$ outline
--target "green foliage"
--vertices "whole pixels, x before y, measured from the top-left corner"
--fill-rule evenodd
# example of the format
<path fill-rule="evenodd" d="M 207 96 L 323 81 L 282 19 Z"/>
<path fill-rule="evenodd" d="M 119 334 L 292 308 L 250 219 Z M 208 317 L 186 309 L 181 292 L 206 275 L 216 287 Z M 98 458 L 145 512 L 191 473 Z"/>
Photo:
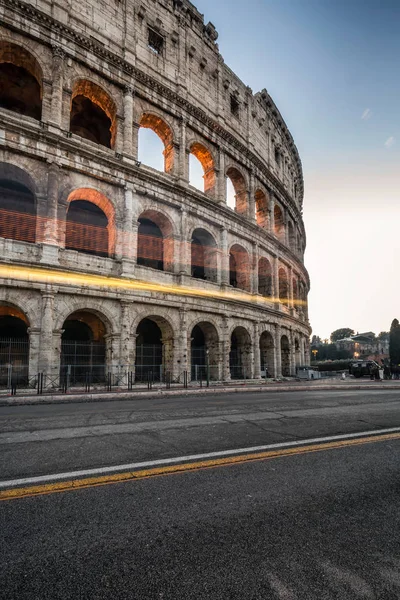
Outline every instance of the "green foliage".
<path fill-rule="evenodd" d="M 398 320 L 394 319 L 391 325 L 389 341 L 389 349 L 390 361 L 392 365 L 400 365 L 400 325 Z"/>
<path fill-rule="evenodd" d="M 316 350 L 318 351 L 315 357 L 317 361 L 326 360 L 334 360 L 347 359 L 352 357 L 352 353 L 350 351 L 342 349 L 338 349 L 335 344 L 323 343 L 317 346 L 311 346 L 311 350 Z M 313 354 L 312 359 L 313 361 L 314 356 Z"/>
<path fill-rule="evenodd" d="M 331 341 L 331 342 L 335 342 L 341 339 L 350 337 L 350 336 L 354 334 L 354 330 L 349 328 L 342 328 L 336 330 L 332 332 L 330 337 Z"/>
<path fill-rule="evenodd" d="M 352 360 L 346 359 L 348 360 L 324 361 L 320 361 L 313 363 L 312 367 L 317 367 L 319 371 L 341 371 L 348 370 Z"/>
<path fill-rule="evenodd" d="M 378 340 L 385 341 L 389 340 L 390 332 L 386 332 L 382 331 L 382 333 L 381 331 L 377 337 Z"/>

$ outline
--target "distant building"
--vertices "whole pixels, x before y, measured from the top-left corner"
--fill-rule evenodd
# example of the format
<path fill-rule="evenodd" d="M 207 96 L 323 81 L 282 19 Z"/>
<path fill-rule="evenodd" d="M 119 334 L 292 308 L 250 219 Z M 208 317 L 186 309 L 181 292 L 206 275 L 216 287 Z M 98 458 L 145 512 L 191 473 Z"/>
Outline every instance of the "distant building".
<path fill-rule="evenodd" d="M 362 333 L 358 333 L 349 337 L 336 341 L 336 346 L 338 350 L 346 350 L 352 353 L 355 359 L 360 357 L 377 360 L 382 360 L 388 357 L 389 353 L 389 340 L 382 340 L 377 338 L 373 332 L 366 332 Z"/>

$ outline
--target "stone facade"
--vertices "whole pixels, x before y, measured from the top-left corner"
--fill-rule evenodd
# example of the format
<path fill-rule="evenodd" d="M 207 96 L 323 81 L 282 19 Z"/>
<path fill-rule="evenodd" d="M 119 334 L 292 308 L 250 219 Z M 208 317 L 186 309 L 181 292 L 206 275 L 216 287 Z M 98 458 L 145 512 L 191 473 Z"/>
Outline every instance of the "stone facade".
<path fill-rule="evenodd" d="M 15 104 L 13 98 L 0 99 L 0 179 L 3 183 L 3 196 L 20 190 L 35 203 L 33 214 L 14 214 L 9 203 L 1 204 L 0 271 L 0 316 L 24 321 L 29 339 L 29 376 L 41 371 L 57 380 L 68 322 L 84 324 L 92 341 L 104 344 L 105 370 L 116 374 L 121 368 L 135 373 L 138 347 L 161 345 L 161 357 L 153 360 L 176 378 L 207 358 L 214 379 L 259 378 L 265 369 L 271 376 L 294 375 L 296 364 L 309 363 L 307 296 L 310 283 L 303 259 L 306 240 L 302 217 L 303 181 L 301 164 L 295 144 L 279 112 L 266 90 L 253 94 L 224 63 L 216 42 L 218 33 L 187 0 L 34 0 L 0 0 L 0 63 L 3 78 L 25 76 L 32 86 L 32 106 Z M 138 162 L 139 127 L 154 129 L 164 144 L 165 172 L 160 172 Z M 72 207 L 85 207 L 91 202 L 107 226 L 92 224 L 76 226 L 87 241 L 73 242 Z M 196 156 L 204 168 L 204 193 L 189 184 L 189 154 Z M 226 178 L 234 184 L 236 205 L 233 211 L 226 203 Z M 159 341 L 139 327 L 152 321 L 161 333 Z M 161 255 L 138 259 L 145 241 Z M 158 232 L 152 240 L 139 230 L 147 226 Z M 202 256 L 198 272 L 194 268 L 194 247 Z M 12 233 L 21 223 L 28 233 Z"/>

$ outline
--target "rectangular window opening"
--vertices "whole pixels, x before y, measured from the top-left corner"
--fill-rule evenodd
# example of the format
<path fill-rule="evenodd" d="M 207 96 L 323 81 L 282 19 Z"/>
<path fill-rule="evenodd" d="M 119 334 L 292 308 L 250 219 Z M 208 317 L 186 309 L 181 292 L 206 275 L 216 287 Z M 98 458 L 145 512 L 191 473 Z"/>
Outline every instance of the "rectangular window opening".
<path fill-rule="evenodd" d="M 162 54 L 164 45 L 164 39 L 159 33 L 154 30 L 150 28 L 148 30 L 148 46 L 155 54 L 160 55 Z"/>
<path fill-rule="evenodd" d="M 236 96 L 235 95 L 231 95 L 230 100 L 230 106 L 231 112 L 234 116 L 238 117 L 239 116 L 239 112 L 240 104 Z"/>

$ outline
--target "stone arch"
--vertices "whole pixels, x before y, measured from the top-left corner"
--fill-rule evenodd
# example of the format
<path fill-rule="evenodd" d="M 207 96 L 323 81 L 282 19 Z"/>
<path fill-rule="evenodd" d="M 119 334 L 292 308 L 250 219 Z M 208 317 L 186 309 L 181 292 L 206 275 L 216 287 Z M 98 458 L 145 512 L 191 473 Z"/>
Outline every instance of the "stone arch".
<path fill-rule="evenodd" d="M 28 383 L 29 375 L 30 353 L 30 338 L 29 334 L 30 322 L 25 311 L 13 304 L 5 301 L 0 301 L 0 381 L 1 385 L 8 385 L 11 379 L 18 384 Z"/>
<path fill-rule="evenodd" d="M 188 347 L 190 351 L 191 379 L 196 381 L 200 378 L 203 380 L 207 379 L 207 373 L 210 380 L 216 380 L 220 379 L 220 357 L 219 344 L 220 338 L 216 325 L 209 320 L 199 320 L 189 328 L 189 340 Z"/>
<path fill-rule="evenodd" d="M 265 297 L 270 298 L 272 297 L 272 267 L 270 261 L 265 257 L 260 257 L 258 264 L 258 293 Z"/>
<path fill-rule="evenodd" d="M 76 299 L 66 298 L 61 300 L 56 309 L 54 321 L 55 325 L 54 327 L 56 331 L 62 331 L 64 322 L 69 319 L 69 317 L 75 313 L 90 313 L 99 318 L 104 324 L 106 331 L 106 335 L 110 335 L 119 331 L 119 324 L 116 320 L 116 318 L 109 309 L 104 304 L 104 303 L 95 299 L 87 298 L 80 298 Z"/>
<path fill-rule="evenodd" d="M 70 124 L 70 131 L 79 136 L 109 148 L 114 148 L 116 139 L 117 129 L 117 110 L 115 102 L 105 90 L 97 84 L 87 79 L 82 78 L 74 82 L 71 101 Z"/>
<path fill-rule="evenodd" d="M 252 378 L 252 372 L 253 368 L 252 361 L 252 343 L 249 331 L 244 326 L 237 326 L 232 330 L 230 339 L 231 339 L 230 355 L 229 358 L 231 379 L 247 379 Z"/>
<path fill-rule="evenodd" d="M 230 166 L 226 171 L 226 177 L 229 178 L 233 186 L 235 194 L 235 212 L 246 215 L 248 212 L 249 205 L 247 187 L 245 178 L 241 172 L 236 167 Z"/>
<path fill-rule="evenodd" d="M 289 285 L 287 272 L 285 268 L 281 267 L 280 267 L 278 272 L 279 284 L 279 300 L 282 302 L 287 303 L 289 300 Z"/>
<path fill-rule="evenodd" d="M 280 241 L 285 242 L 285 227 L 284 216 L 283 211 L 279 205 L 275 204 L 274 209 L 274 234 Z"/>
<path fill-rule="evenodd" d="M 250 292 L 250 263 L 249 254 L 245 248 L 238 244 L 233 244 L 230 249 L 229 254 L 229 282 L 233 287 L 241 289 Z"/>
<path fill-rule="evenodd" d="M 196 157 L 203 169 L 204 193 L 210 196 L 215 196 L 216 184 L 215 162 L 212 154 L 207 147 L 199 142 L 193 142 L 189 149 L 189 153 Z"/>
<path fill-rule="evenodd" d="M 40 121 L 42 114 L 42 93 L 43 71 L 38 61 L 30 51 L 21 46 L 11 42 L 4 40 L 0 42 L 0 106 L 18 113 L 35 119 Z"/>
<path fill-rule="evenodd" d="M 191 275 L 192 277 L 209 281 L 217 282 L 217 256 L 218 250 L 216 241 L 212 234 L 203 228 L 195 228 L 191 235 Z"/>
<path fill-rule="evenodd" d="M 270 331 L 263 331 L 260 336 L 259 342 L 260 350 L 260 360 L 261 372 L 265 373 L 264 377 L 276 377 L 275 349 L 275 345 L 274 338 Z"/>
<path fill-rule="evenodd" d="M 139 123 L 139 128 L 151 129 L 161 140 L 164 146 L 164 171 L 167 173 L 172 173 L 174 168 L 174 137 L 172 129 L 163 118 L 153 113 L 148 112 L 144 112 L 141 117 Z"/>
<path fill-rule="evenodd" d="M 9 163 L 2 162 L 0 165 L 0 237 L 33 243 L 36 239 L 37 215 L 36 186 L 32 178 L 27 172 L 16 166 Z"/>
<path fill-rule="evenodd" d="M 166 271 L 173 271 L 174 267 L 174 244 L 173 225 L 169 218 L 163 213 L 154 209 L 146 209 L 140 213 L 139 220 L 138 235 L 137 264 L 139 265 Z"/>
<path fill-rule="evenodd" d="M 136 318 L 135 332 L 136 336 L 135 369 L 135 379 L 138 381 L 147 381 L 149 378 L 154 381 L 163 381 L 167 372 L 173 373 L 174 347 L 174 330 L 169 320 L 165 317 L 159 314 L 153 313 L 150 308 L 147 312 L 142 314 L 140 319 Z"/>
<path fill-rule="evenodd" d="M 298 337 L 295 337 L 294 343 L 295 359 L 295 367 L 303 366 L 302 365 L 302 351 L 300 341 Z"/>
<path fill-rule="evenodd" d="M 80 310 L 74 310 L 67 315 L 62 324 L 61 333 L 60 378 L 62 382 L 68 380 L 70 386 L 81 385 L 89 380 L 91 384 L 104 383 L 107 369 L 111 367 L 112 359 L 112 351 L 110 334 L 111 324 L 102 312 L 89 308 L 85 308 Z"/>
<path fill-rule="evenodd" d="M 290 361 L 290 346 L 289 339 L 287 335 L 282 335 L 280 341 L 281 357 L 281 361 L 282 377 L 288 377 L 291 375 L 290 368 L 291 370 Z"/>
<path fill-rule="evenodd" d="M 256 220 L 258 225 L 263 228 L 267 230 L 269 223 L 269 214 L 268 212 L 269 208 L 267 196 L 265 192 L 261 189 L 257 189 L 255 193 L 255 198 Z"/>
<path fill-rule="evenodd" d="M 65 221 L 62 225 L 64 229 L 61 233 L 62 243 L 67 248 L 95 255 L 112 257 L 115 253 L 116 235 L 116 221 L 114 205 L 108 197 L 93 188 L 77 188 L 69 194 L 67 200 L 67 211 Z M 77 210 L 75 210 L 74 203 L 76 203 Z M 91 207 L 98 207 L 97 211 Z"/>

